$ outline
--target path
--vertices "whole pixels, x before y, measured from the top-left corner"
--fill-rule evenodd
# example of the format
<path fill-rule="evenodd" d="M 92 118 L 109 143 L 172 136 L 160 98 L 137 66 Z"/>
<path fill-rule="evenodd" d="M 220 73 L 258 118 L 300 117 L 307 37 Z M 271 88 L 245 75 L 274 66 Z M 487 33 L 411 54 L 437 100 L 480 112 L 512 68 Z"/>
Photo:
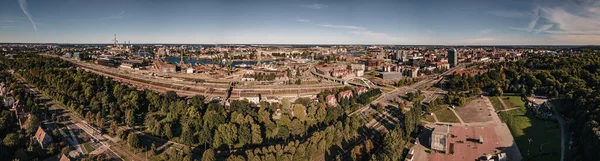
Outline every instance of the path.
<path fill-rule="evenodd" d="M 462 119 L 458 114 L 459 113 L 455 113 L 457 112 L 452 108 L 450 108 L 450 109 L 458 119 L 460 123 L 461 124 L 465 124 L 465 123 Z"/>
<path fill-rule="evenodd" d="M 500 96 L 499 95 L 496 99 L 500 100 L 499 101 L 502 105 L 504 110 L 510 110 L 506 108 L 509 106 L 507 106 Z"/>
<path fill-rule="evenodd" d="M 564 161 L 565 155 L 565 144 L 566 140 L 565 138 L 567 134 L 566 131 L 566 123 L 564 119 L 556 109 L 554 105 L 552 103 L 548 102 L 547 102 L 552 108 L 554 113 L 553 116 L 559 123 L 561 132 L 561 157 L 560 161 Z"/>

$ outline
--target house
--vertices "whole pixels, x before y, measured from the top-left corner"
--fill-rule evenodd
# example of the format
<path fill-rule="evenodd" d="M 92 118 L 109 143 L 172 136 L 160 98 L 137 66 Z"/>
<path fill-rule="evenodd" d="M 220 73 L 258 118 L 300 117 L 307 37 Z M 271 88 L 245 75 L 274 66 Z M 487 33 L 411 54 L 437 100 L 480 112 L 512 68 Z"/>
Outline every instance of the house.
<path fill-rule="evenodd" d="M 449 126 L 438 126 L 434 128 L 430 141 L 431 149 L 434 150 L 442 152 L 448 152 L 447 148 L 448 146 Z"/>
<path fill-rule="evenodd" d="M 336 106 L 337 104 L 337 103 L 336 99 L 334 95 L 328 95 L 325 100 L 328 105 L 331 106 Z"/>
<path fill-rule="evenodd" d="M 360 87 L 356 89 L 356 94 L 359 95 L 363 94 L 364 93 L 368 92 L 368 89 L 365 87 Z"/>
<path fill-rule="evenodd" d="M 190 67 L 188 69 L 187 67 L 186 73 L 190 74 L 193 73 L 194 73 L 194 68 Z"/>
<path fill-rule="evenodd" d="M 14 97 L 10 96 L 7 96 L 3 98 L 4 106 L 7 107 L 12 107 L 14 105 L 15 101 Z"/>
<path fill-rule="evenodd" d="M 3 82 L 1 83 L 0 84 L 0 96 L 5 97 L 6 97 L 6 96 L 8 93 L 8 91 L 5 83 Z"/>
<path fill-rule="evenodd" d="M 67 155 L 63 154 L 60 156 L 60 157 L 59 161 L 71 161 L 71 160 Z"/>
<path fill-rule="evenodd" d="M 344 99 L 348 99 L 352 97 L 353 95 L 352 91 L 350 90 L 345 90 L 347 91 L 343 91 L 339 93 L 338 94 L 338 100 Z"/>
<path fill-rule="evenodd" d="M 42 148 L 43 149 L 48 146 L 49 146 L 51 142 L 52 144 L 52 140 L 51 136 L 46 133 L 40 126 L 35 134 L 35 138 L 38 142 Z"/>
<path fill-rule="evenodd" d="M 250 103 L 259 104 L 260 102 L 260 98 L 257 96 L 251 97 L 253 96 L 248 96 L 250 97 L 240 97 L 240 100 L 246 100 Z"/>
<path fill-rule="evenodd" d="M 17 100 L 13 105 L 13 107 L 11 109 L 15 111 L 15 114 L 18 122 L 21 128 L 23 128 L 24 125 L 26 120 L 29 118 L 27 113 L 25 113 L 23 105 L 21 105 L 19 100 Z"/>

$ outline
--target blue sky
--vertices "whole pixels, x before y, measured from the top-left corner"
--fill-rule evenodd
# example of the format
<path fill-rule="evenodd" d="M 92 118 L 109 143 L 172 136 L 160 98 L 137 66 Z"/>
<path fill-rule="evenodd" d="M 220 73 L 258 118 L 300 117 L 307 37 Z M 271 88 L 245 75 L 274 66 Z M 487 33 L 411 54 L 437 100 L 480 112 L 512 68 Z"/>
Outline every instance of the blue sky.
<path fill-rule="evenodd" d="M 133 43 L 180 43 L 225 44 L 234 43 L 257 44 L 416 44 L 465 45 L 471 44 L 488 45 L 506 45 L 515 44 L 532 45 L 545 44 L 549 45 L 566 44 L 600 45 L 600 0 L 349 0 L 321 1 L 293 0 L 208 0 L 73 0 L 1 0 L 0 11 L 0 42 L 104 43 L 110 43 L 115 32 L 120 40 L 127 40 Z"/>

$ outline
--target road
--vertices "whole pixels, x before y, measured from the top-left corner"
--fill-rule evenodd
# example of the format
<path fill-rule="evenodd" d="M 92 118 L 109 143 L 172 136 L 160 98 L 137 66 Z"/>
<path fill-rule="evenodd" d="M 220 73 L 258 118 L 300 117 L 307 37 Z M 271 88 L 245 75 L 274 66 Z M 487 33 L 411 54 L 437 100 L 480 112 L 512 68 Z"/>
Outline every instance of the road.
<path fill-rule="evenodd" d="M 411 85 L 397 88 L 389 92 L 383 93 L 377 99 L 373 101 L 369 104 L 349 114 L 349 116 L 355 115 L 355 114 L 364 112 L 370 109 L 372 109 L 371 106 L 375 106 L 379 103 L 386 103 L 392 101 L 394 101 L 401 96 L 403 96 L 409 92 L 413 92 L 418 90 L 417 89 L 423 88 L 427 86 L 429 86 L 440 81 L 445 77 L 442 77 L 454 73 L 456 70 L 464 68 L 465 64 L 462 64 L 458 66 L 447 71 L 443 73 L 442 73 L 440 77 L 436 79 L 428 79 L 422 80 Z"/>

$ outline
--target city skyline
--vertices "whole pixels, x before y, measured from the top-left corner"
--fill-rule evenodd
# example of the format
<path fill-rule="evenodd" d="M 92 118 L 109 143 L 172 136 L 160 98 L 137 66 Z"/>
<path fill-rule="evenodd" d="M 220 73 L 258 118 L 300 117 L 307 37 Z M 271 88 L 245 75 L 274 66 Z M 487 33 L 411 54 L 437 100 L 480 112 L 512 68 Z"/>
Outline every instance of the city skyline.
<path fill-rule="evenodd" d="M 332 1 L 258 1 L 254 2 L 234 1 L 225 2 L 213 1 L 181 1 L 173 2 L 151 1 L 96 1 L 92 2 L 66 1 L 51 2 L 31 0 L 9 0 L 0 5 L 0 43 L 93 43 L 108 44 L 116 33 L 119 40 L 139 44 L 149 43 L 220 44 L 379 44 L 402 45 L 596 45 L 600 43 L 600 0 L 568 1 L 551 0 L 547 1 L 532 0 L 520 1 L 433 1 L 423 2 L 401 1 L 354 1 L 350 2 Z"/>

